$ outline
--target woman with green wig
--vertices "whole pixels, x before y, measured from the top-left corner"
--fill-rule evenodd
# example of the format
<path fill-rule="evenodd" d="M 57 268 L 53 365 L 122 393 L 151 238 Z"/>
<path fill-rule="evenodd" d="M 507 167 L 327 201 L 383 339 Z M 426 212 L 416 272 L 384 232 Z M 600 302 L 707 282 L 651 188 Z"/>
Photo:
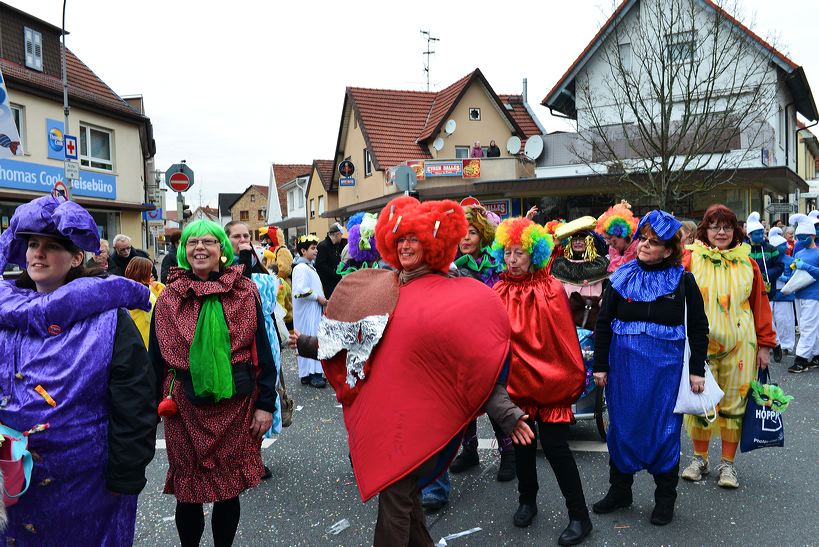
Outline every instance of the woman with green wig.
<path fill-rule="evenodd" d="M 163 380 L 163 400 L 158 411 L 163 417 L 169 467 L 164 492 L 177 498 L 175 519 L 182 546 L 199 545 L 204 529 L 203 503 L 213 503 L 212 528 L 215 545 L 232 545 L 240 515 L 239 493 L 260 483 L 264 471 L 259 449 L 262 436 L 270 427 L 276 403 L 276 370 L 264 324 L 258 291 L 252 280 L 242 275 L 242 266 L 229 266 L 233 261 L 233 249 L 222 227 L 208 220 L 199 220 L 189 224 L 182 232 L 177 254 L 179 268 L 171 268 L 167 286 L 157 301 L 152 324 L 149 350 L 155 368 Z"/>

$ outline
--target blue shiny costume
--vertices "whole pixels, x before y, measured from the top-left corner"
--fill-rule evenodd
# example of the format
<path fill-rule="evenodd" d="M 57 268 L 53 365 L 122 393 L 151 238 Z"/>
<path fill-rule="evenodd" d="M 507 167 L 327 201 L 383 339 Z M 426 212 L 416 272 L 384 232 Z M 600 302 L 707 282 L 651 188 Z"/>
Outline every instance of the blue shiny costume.
<path fill-rule="evenodd" d="M 652 475 L 672 471 L 679 462 L 682 416 L 673 413 L 681 377 L 686 335 L 684 325 L 666 326 L 651 322 L 635 321 L 625 322 L 615 318 L 612 322 L 613 335 L 609 355 L 610 368 L 606 390 L 610 427 L 607 438 L 611 460 L 620 472 L 630 474 L 646 468 Z M 680 266 L 657 271 L 642 270 L 635 260 L 618 269 L 611 277 L 611 285 L 623 298 L 641 302 L 651 302 L 677 291 L 684 269 Z"/>

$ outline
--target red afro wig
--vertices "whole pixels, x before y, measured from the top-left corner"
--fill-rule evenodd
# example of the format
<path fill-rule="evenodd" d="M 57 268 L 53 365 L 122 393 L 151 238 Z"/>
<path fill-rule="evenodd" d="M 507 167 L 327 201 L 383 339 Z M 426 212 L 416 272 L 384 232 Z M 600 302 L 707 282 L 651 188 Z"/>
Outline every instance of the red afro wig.
<path fill-rule="evenodd" d="M 382 258 L 398 270 L 402 270 L 397 251 L 397 243 L 399 238 L 413 233 L 421 244 L 424 251 L 424 261 L 433 270 L 447 272 L 456 255 L 458 243 L 466 235 L 468 224 L 463 210 L 457 202 L 449 200 L 420 202 L 413 197 L 403 196 L 391 200 L 380 212 L 376 226 L 376 243 Z"/>

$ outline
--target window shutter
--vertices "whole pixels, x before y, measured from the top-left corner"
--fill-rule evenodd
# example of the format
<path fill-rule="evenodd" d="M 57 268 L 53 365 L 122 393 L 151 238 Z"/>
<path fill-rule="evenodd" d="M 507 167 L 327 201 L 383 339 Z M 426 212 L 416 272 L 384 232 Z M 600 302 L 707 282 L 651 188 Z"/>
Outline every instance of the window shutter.
<path fill-rule="evenodd" d="M 27 27 L 24 27 L 25 53 L 25 65 L 29 68 L 40 71 L 43 71 L 42 46 L 42 35 L 41 33 Z"/>

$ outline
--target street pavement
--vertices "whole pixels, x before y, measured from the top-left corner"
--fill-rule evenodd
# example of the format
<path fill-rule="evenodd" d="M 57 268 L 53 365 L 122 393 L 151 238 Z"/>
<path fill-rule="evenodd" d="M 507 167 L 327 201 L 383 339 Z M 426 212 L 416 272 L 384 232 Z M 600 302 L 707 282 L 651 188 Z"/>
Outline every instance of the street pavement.
<path fill-rule="evenodd" d="M 633 507 L 607 515 L 592 515 L 594 530 L 584 545 L 735 545 L 780 546 L 819 545 L 819 421 L 817 417 L 819 369 L 795 375 L 785 372 L 793 358 L 787 356 L 781 364 L 771 363 L 773 379 L 796 398 L 784 415 L 786 446 L 737 455 L 737 466 L 741 488 L 732 491 L 718 488 L 715 470 L 703 483 L 680 482 L 674 522 L 664 528 L 651 525 L 649 519 L 653 504 L 653 480 L 645 471 L 635 477 Z M 241 496 L 242 514 L 235 545 L 370 546 L 377 513 L 377 499 L 362 504 L 348 458 L 342 412 L 330 388 L 322 390 L 299 385 L 294 356 L 288 349 L 283 353 L 286 381 L 296 405 L 293 423 L 262 453 L 274 477 Z M 481 441 L 481 466 L 452 477 L 453 491 L 449 506 L 427 518 L 434 542 L 448 535 L 478 527 L 482 530 L 448 541 L 452 547 L 556 545 L 557 537 L 568 522 L 563 501 L 548 462 L 538 453 L 539 512 L 530 528 L 520 529 L 512 526 L 512 516 L 517 507 L 516 482 L 500 483 L 495 480 L 500 458 L 491 446 L 492 432 L 486 417 L 478 419 Z M 168 459 L 160 447 L 148 470 L 148 484 L 140 497 L 135 544 L 139 546 L 179 545 L 173 518 L 175 498 L 162 494 Z M 591 420 L 572 426 L 572 444 L 589 506 L 604 495 L 608 486 L 608 457 Z M 682 466 L 692 455 L 692 445 L 683 431 Z M 345 518 L 350 525 L 334 535 L 326 530 Z M 711 460 L 713 467 L 719 462 L 719 444 L 712 441 Z M 208 523 L 202 545 L 212 545 Z M 158 446 L 162 445 L 160 428 Z"/>

